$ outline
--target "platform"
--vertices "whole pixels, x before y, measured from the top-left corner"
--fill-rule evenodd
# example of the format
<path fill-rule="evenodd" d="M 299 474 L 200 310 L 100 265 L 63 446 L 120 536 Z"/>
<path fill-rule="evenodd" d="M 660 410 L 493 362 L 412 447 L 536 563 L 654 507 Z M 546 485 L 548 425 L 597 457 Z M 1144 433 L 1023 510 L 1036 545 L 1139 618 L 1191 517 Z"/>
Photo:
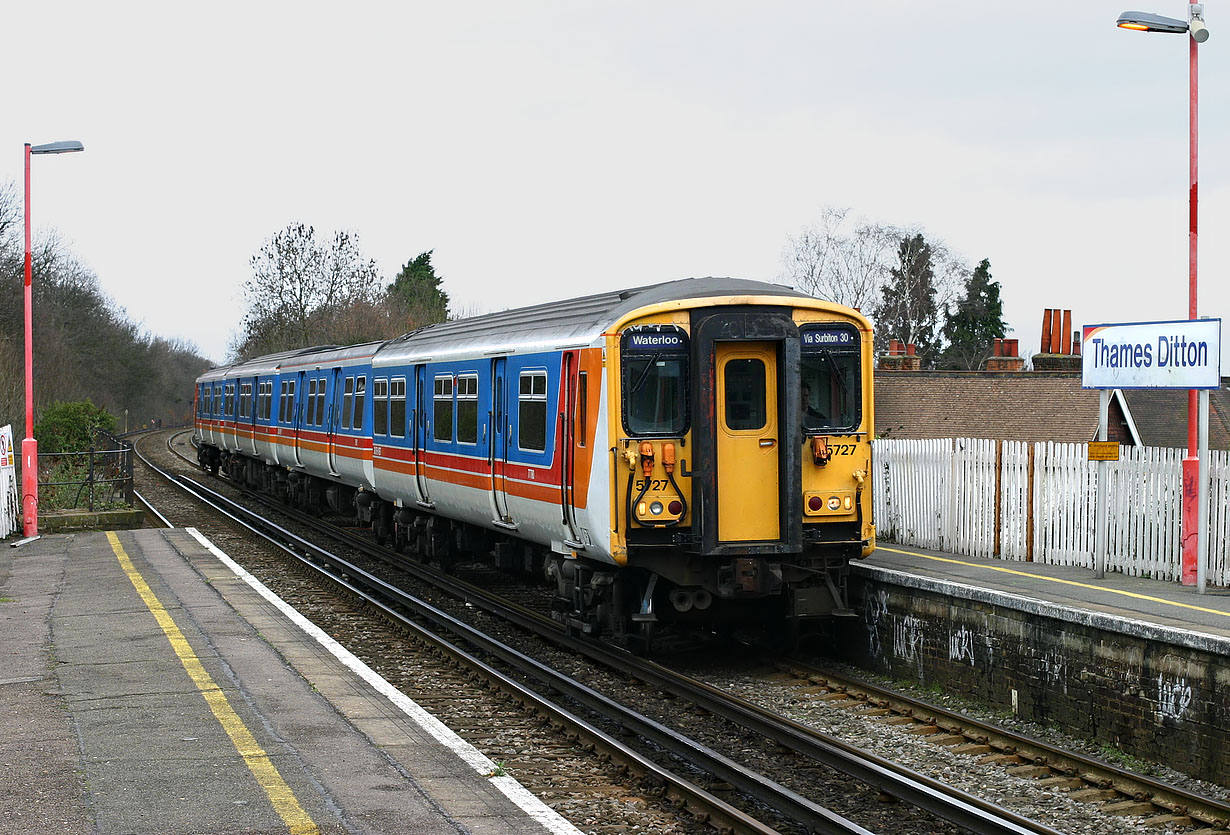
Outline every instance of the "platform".
<path fill-rule="evenodd" d="M 1193 586 L 1109 572 L 1097 580 L 1092 570 L 1080 567 L 966 556 L 882 543 L 870 557 L 855 564 L 856 572 L 897 583 L 916 586 L 959 597 L 975 596 L 987 602 L 1079 623 L 1094 624 L 1111 631 L 1230 656 L 1230 589 L 1210 588 L 1200 595 Z"/>
<path fill-rule="evenodd" d="M 495 765 L 356 660 L 192 532 L 148 530 L 59 535 L 0 550 L 0 782 L 0 832 L 199 833 L 475 833 L 578 832 L 509 776 L 495 776 Z"/>

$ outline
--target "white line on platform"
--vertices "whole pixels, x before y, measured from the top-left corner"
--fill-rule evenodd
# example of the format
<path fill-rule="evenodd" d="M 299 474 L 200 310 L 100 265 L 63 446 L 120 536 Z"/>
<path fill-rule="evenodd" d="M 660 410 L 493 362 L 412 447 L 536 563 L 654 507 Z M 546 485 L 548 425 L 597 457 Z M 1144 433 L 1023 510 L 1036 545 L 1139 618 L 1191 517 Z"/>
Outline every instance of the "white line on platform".
<path fill-rule="evenodd" d="M 481 775 L 490 778 L 492 783 L 516 805 L 550 832 L 559 835 L 582 835 L 579 830 L 510 776 L 495 777 L 496 764 L 399 690 L 265 586 L 193 527 L 187 527 L 186 531 L 259 594 L 276 607 L 302 630 L 317 641 L 346 666 L 388 699 L 435 739 L 455 753 Z"/>

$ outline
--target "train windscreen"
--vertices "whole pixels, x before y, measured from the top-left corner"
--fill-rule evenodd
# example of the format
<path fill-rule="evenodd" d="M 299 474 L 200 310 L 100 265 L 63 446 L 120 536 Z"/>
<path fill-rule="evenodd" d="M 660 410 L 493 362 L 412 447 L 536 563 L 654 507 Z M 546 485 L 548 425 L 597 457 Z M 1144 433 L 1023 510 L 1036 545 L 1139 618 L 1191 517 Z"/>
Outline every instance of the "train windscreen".
<path fill-rule="evenodd" d="M 804 327 L 801 332 L 801 406 L 804 431 L 808 433 L 825 433 L 856 430 L 861 422 L 861 373 L 859 333 L 855 327 L 841 324 Z"/>
<path fill-rule="evenodd" d="M 624 422 L 629 433 L 635 436 L 682 436 L 687 428 L 687 400 L 688 348 L 687 337 L 680 329 L 663 327 L 625 332 L 622 343 L 623 395 Z"/>

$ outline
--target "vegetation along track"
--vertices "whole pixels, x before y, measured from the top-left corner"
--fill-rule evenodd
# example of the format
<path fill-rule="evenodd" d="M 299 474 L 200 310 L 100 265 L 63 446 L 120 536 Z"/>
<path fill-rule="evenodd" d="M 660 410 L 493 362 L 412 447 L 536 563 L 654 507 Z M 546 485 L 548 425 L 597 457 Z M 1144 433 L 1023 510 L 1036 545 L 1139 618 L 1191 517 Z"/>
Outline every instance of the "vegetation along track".
<path fill-rule="evenodd" d="M 747 777 L 743 780 L 785 783 L 802 798 L 818 798 L 876 832 L 931 832 L 960 831 L 902 805 L 892 805 L 877 800 L 878 791 L 916 801 L 915 792 L 929 804 L 945 793 L 943 787 L 891 763 L 864 760 L 862 767 L 837 766 L 855 773 L 855 778 L 838 776 L 827 764 L 842 746 L 805 728 L 778 722 L 777 730 L 769 730 L 775 718 L 764 715 L 755 718 L 754 706 L 733 702 L 717 692 L 698 697 L 696 682 L 689 683 L 669 671 L 589 642 L 573 642 L 561 634 L 557 625 L 531 613 L 513 614 L 528 626 L 539 620 L 538 629 L 566 648 L 557 666 L 583 667 L 579 655 L 608 656 L 599 660 L 615 672 L 598 672 L 593 666 L 584 674 L 600 691 L 618 693 L 621 700 L 636 702 L 652 720 L 698 737 L 702 747 L 725 752 L 728 773 L 715 769 L 720 776 L 707 778 L 711 789 L 719 793 L 737 788 L 754 796 L 758 790 L 739 784 L 742 772 L 760 770 L 764 778 Z M 966 797 L 958 802 L 968 807 L 959 812 L 942 812 L 946 818 L 961 820 L 971 831 L 1026 831 L 1115 832 L 1138 831 L 1134 820 L 1090 813 L 1087 805 L 1058 803 L 1045 805 L 1046 818 L 1059 825 L 1053 830 L 999 814 L 987 804 Z M 797 809 L 774 823 L 787 830 L 837 831 L 811 821 L 799 825 Z M 405 639 L 396 635 L 380 645 L 376 656 L 396 656 Z M 450 591 L 462 600 L 479 601 L 483 592 L 458 584 Z M 892 771 L 906 774 L 911 784 L 904 788 Z M 482 718 L 488 733 L 497 736 L 488 717 Z M 570 778 L 563 778 L 559 785 L 583 786 Z M 509 769 L 529 785 L 518 766 Z M 660 825 L 641 822 L 635 825 L 659 830 Z M 606 809 L 592 816 L 607 822 Z M 768 680 L 754 691 L 771 691 Z M 777 801 L 761 798 L 760 804 L 774 805 Z M 458 583 L 448 578 L 435 578 L 440 582 Z M 619 720 L 625 729 L 635 723 Z M 594 757 L 583 757 L 590 768 Z M 476 610 L 459 607 L 473 616 Z M 699 755 L 684 753 L 685 760 Z M 650 748 L 664 744 L 658 740 Z"/>

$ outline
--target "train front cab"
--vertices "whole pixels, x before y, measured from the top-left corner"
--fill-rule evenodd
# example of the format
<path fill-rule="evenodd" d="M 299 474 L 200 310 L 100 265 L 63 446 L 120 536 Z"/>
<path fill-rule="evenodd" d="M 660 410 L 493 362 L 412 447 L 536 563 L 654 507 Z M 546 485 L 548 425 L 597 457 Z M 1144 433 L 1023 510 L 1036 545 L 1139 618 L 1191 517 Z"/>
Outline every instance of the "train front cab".
<path fill-rule="evenodd" d="M 871 331 L 865 319 L 846 308 L 783 304 L 780 299 L 753 299 L 750 304 L 663 311 L 625 324 L 607 347 L 619 355 L 610 379 L 618 414 L 610 422 L 618 428 L 614 446 L 615 553 L 639 580 L 632 618 L 645 631 L 660 620 L 714 624 L 755 620 L 798 621 L 849 615 L 844 586 L 848 560 L 869 554 L 875 546 L 868 481 L 872 424 Z"/>

